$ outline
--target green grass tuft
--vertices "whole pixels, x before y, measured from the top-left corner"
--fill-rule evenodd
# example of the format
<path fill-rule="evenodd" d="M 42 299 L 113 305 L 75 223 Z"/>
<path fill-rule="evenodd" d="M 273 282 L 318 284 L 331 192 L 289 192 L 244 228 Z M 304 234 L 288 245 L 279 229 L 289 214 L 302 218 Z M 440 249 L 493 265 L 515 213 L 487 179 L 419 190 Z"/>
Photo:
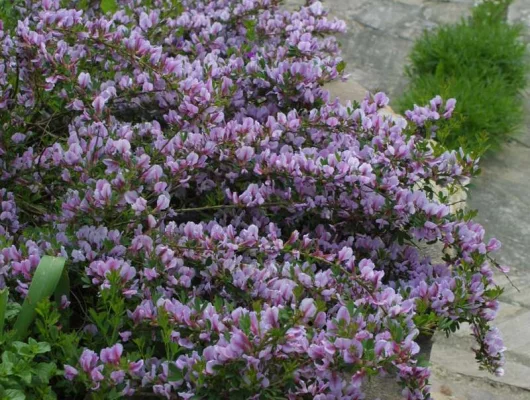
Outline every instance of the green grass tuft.
<path fill-rule="evenodd" d="M 521 90 L 525 88 L 527 71 L 526 46 L 522 41 L 523 25 L 510 25 L 505 20 L 507 8 L 511 0 L 489 0 L 474 8 L 472 16 L 455 25 L 443 26 L 432 32 L 427 32 L 416 42 L 410 55 L 411 65 L 405 70 L 410 80 L 409 89 L 397 100 L 397 108 L 401 113 L 415 104 L 424 105 L 438 93 L 445 99 L 453 97 L 457 99 L 457 112 L 461 118 L 459 123 L 444 140 L 443 144 L 449 148 L 457 148 L 461 146 L 467 151 L 473 153 L 481 153 L 485 144 L 489 148 L 497 148 L 512 134 L 516 131 L 523 118 Z"/>

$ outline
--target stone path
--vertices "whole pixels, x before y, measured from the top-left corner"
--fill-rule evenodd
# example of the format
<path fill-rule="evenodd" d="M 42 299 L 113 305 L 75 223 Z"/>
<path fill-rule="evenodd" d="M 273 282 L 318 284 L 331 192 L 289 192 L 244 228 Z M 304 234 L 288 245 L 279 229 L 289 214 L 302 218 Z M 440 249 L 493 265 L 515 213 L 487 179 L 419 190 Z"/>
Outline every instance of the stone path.
<path fill-rule="evenodd" d="M 483 172 L 473 183 L 468 200 L 468 207 L 479 210 L 478 221 L 485 227 L 488 237 L 495 237 L 502 241 L 503 247 L 498 258 L 501 263 L 512 267 L 511 279 L 520 291 L 512 287 L 504 277 L 498 276 L 498 282 L 505 287 L 497 325 L 502 331 L 508 350 L 505 376 L 501 378 L 479 371 L 471 350 L 472 340 L 466 327 L 449 338 L 437 336 L 431 358 L 433 369 L 433 392 L 435 400 L 530 400 L 530 89 L 526 95 L 527 121 L 520 135 L 506 144 L 502 150 L 486 158 L 481 165 Z M 383 90 L 392 97 L 400 94 L 407 84 L 403 73 L 407 57 L 415 39 L 426 29 L 431 29 L 442 23 L 453 23 L 468 15 L 476 0 L 321 0 L 330 13 L 346 21 L 349 31 L 340 38 L 347 71 L 352 75 L 348 83 L 334 83 L 331 87 L 332 93 L 344 99 L 361 99 L 365 92 L 364 87 L 372 91 Z M 511 22 L 521 22 L 528 26 L 527 39 L 530 44 L 530 0 L 515 0 L 509 9 L 508 18 Z M 287 6 L 303 3 L 303 0 L 287 0 Z"/>

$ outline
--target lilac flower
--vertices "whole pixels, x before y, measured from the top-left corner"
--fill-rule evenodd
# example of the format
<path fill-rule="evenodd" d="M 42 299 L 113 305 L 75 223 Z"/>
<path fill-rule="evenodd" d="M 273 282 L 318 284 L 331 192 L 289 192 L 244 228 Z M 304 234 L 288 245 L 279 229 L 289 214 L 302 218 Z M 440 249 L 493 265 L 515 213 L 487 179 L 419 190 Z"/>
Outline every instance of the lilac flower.
<path fill-rule="evenodd" d="M 105 378 L 103 374 L 102 375 L 103 365 L 94 368 L 90 371 L 89 376 L 93 383 L 92 389 L 95 390 L 99 389 L 100 385 L 100 382 L 104 380 Z"/>
<path fill-rule="evenodd" d="M 118 364 L 120 360 L 123 351 L 123 347 L 122 345 L 118 343 L 111 347 L 102 349 L 100 354 L 101 360 L 103 363 L 112 364 Z"/>
<path fill-rule="evenodd" d="M 140 361 L 129 363 L 129 370 L 131 374 L 136 375 L 141 375 L 144 365 L 144 361 L 142 360 L 138 360 Z"/>
<path fill-rule="evenodd" d="M 147 202 L 147 200 L 141 197 L 140 197 L 136 199 L 136 201 L 132 205 L 132 209 L 135 211 L 137 215 L 141 213 L 146 210 Z"/>
<path fill-rule="evenodd" d="M 119 384 L 123 382 L 125 377 L 125 371 L 119 370 L 117 371 L 113 371 L 111 374 L 111 379 L 117 384 Z"/>
<path fill-rule="evenodd" d="M 66 309 L 70 306 L 71 302 L 69 301 L 67 296 L 66 295 L 62 295 L 60 301 L 60 307 L 62 310 Z"/>
<path fill-rule="evenodd" d="M 120 332 L 119 334 L 123 342 L 127 342 L 130 338 L 132 336 L 132 332 L 130 331 L 123 331 L 125 332 Z"/>
<path fill-rule="evenodd" d="M 305 298 L 307 299 L 302 300 L 301 304 L 300 305 L 300 311 L 302 312 L 304 321 L 306 322 L 308 321 L 315 316 L 317 312 L 317 308 L 314 303 L 314 299 Z"/>
<path fill-rule="evenodd" d="M 91 79 L 90 74 L 85 72 L 81 72 L 78 77 L 78 82 L 81 87 L 85 89 L 91 85 Z"/>
<path fill-rule="evenodd" d="M 71 381 L 72 380 L 78 375 L 78 370 L 73 367 L 69 365 L 64 365 L 64 374 L 65 378 Z"/>
<path fill-rule="evenodd" d="M 85 349 L 82 354 L 79 361 L 81 366 L 84 371 L 88 373 L 94 368 L 95 368 L 99 360 L 99 358 L 96 353 L 90 350 L 86 349 Z"/>
<path fill-rule="evenodd" d="M 254 149 L 248 146 L 243 146 L 236 151 L 236 156 L 238 160 L 242 161 L 247 162 L 253 157 L 254 153 Z"/>
<path fill-rule="evenodd" d="M 168 208 L 170 203 L 170 200 L 166 195 L 162 194 L 158 196 L 156 209 L 159 210 L 164 210 Z"/>
<path fill-rule="evenodd" d="M 102 113 L 106 103 L 107 103 L 108 98 L 105 97 L 101 95 L 97 96 L 96 96 L 92 103 L 92 106 L 97 114 L 101 114 Z"/>
<path fill-rule="evenodd" d="M 445 106 L 445 111 L 443 115 L 443 117 L 447 119 L 451 117 L 456 105 L 456 100 L 451 98 L 452 99 L 448 99 Z"/>

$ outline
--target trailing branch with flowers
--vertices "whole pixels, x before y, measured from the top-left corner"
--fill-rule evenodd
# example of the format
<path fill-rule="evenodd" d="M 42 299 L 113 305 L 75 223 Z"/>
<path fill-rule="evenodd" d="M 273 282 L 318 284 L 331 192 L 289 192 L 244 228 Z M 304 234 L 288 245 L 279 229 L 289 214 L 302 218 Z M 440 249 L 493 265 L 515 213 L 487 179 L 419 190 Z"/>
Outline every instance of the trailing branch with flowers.
<path fill-rule="evenodd" d="M 438 98 L 394 120 L 377 113 L 390 100 L 382 93 L 367 96 L 361 104 L 343 106 L 323 89 L 323 84 L 343 76 L 344 67 L 333 34 L 345 30 L 344 22 L 328 18 L 319 1 L 293 12 L 283 11 L 275 0 L 155 1 L 120 0 L 116 10 L 47 0 L 20 2 L 10 11 L 19 21 L 0 21 L 0 203 L 0 289 L 8 293 L 3 344 L 22 349 L 21 335 L 42 347 L 34 362 L 55 363 L 59 372 L 18 382 L 0 375 L 0 389 L 4 395 L 34 398 L 117 399 L 125 396 L 199 399 L 362 399 L 364 382 L 377 374 L 395 373 L 407 399 L 429 399 L 429 369 L 418 364 L 418 337 L 438 330 L 455 331 L 463 321 L 472 324 L 480 367 L 501 375 L 504 350 L 496 329 L 492 325 L 501 291 L 492 278 L 496 263 L 491 254 L 501 245 L 494 239 L 486 242 L 483 228 L 464 212 L 451 212 L 447 196 L 432 189 L 443 186 L 448 192 L 461 189 L 477 171 L 477 162 L 460 151 L 447 151 L 429 140 L 438 119 L 450 119 L 456 102 Z M 45 255 L 66 258 L 66 273 L 55 301 L 45 298 L 35 306 L 35 323 L 21 333 L 13 322 L 23 301 L 31 302 L 35 270 Z M 417 244 L 443 244 L 444 261 L 435 261 L 423 255 Z"/>

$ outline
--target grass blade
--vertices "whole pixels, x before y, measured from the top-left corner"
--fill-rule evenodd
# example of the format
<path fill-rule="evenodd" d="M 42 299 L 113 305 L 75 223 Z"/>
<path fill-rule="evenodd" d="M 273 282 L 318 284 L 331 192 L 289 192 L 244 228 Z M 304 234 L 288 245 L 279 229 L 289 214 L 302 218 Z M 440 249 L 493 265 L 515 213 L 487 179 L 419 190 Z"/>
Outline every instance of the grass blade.
<path fill-rule="evenodd" d="M 43 256 L 35 272 L 26 297 L 14 326 L 15 334 L 15 338 L 19 340 L 24 339 L 28 333 L 28 330 L 35 317 L 36 312 L 35 309 L 37 304 L 42 300 L 50 296 L 54 293 L 59 282 L 63 274 L 66 259 L 59 257 Z"/>

